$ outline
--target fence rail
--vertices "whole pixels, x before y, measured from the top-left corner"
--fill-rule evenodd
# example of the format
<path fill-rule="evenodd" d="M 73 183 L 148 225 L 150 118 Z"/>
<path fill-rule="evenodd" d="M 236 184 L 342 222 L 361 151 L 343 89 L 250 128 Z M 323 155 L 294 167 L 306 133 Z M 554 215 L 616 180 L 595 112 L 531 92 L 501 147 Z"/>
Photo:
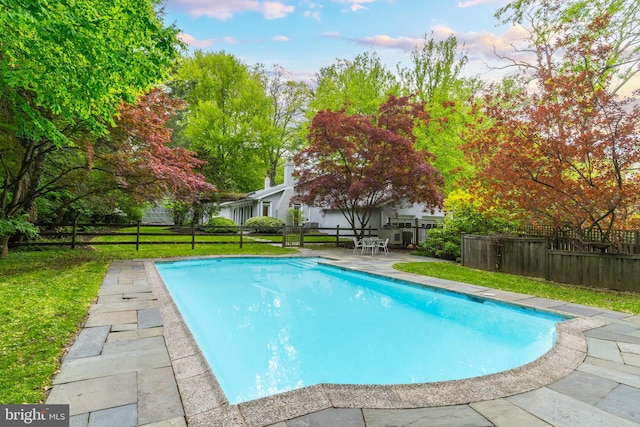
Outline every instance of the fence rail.
<path fill-rule="evenodd" d="M 35 224 L 41 229 L 37 239 L 11 242 L 11 247 L 36 245 L 41 246 L 65 246 L 74 249 L 79 246 L 88 245 L 135 245 L 137 251 L 141 245 L 176 244 L 190 244 L 193 248 L 197 245 L 238 245 L 241 249 L 244 244 L 280 244 L 284 247 L 297 246 L 303 247 L 306 239 L 308 243 L 346 245 L 353 235 L 352 230 L 338 227 L 308 230 L 303 227 L 295 227 L 255 228 L 243 226 L 209 226 L 205 228 L 192 226 L 125 224 L 76 224 L 60 224 L 55 226 L 43 224 Z M 374 235 L 378 231 L 370 227 L 366 231 L 366 235 Z M 126 230 L 133 228 L 133 232 Z M 225 237 L 217 240 L 216 237 Z M 159 231 L 148 231 L 155 229 Z"/>
<path fill-rule="evenodd" d="M 11 242 L 12 247 L 33 245 L 46 246 L 64 246 L 74 248 L 85 245 L 135 245 L 137 251 L 141 245 L 176 244 L 190 244 L 193 248 L 197 245 L 238 245 L 241 249 L 244 244 L 280 244 L 284 247 L 302 247 L 306 244 L 333 244 L 337 246 L 349 246 L 355 234 L 350 228 L 336 227 L 306 228 L 302 226 L 266 227 L 226 226 L 179 226 L 163 224 L 87 224 L 75 223 L 54 225 L 46 224 L 35 224 L 41 231 L 36 239 Z M 417 226 L 392 229 L 367 227 L 364 233 L 366 237 L 376 236 L 380 237 L 391 236 L 390 246 L 405 246 L 422 242 L 426 237 L 427 228 Z M 215 239 L 223 235 L 225 239 Z"/>

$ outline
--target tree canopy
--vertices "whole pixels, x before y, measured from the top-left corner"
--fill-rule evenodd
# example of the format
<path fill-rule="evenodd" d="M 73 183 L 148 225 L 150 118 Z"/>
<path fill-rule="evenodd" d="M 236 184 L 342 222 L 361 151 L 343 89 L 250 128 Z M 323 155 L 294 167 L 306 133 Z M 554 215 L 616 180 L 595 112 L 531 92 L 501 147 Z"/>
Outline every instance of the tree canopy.
<path fill-rule="evenodd" d="M 200 158 L 209 163 L 202 171 L 220 192 L 247 192 L 260 188 L 268 169 L 264 148 L 270 140 L 265 135 L 271 130 L 270 100 L 266 92 L 265 82 L 260 67 L 250 67 L 244 64 L 234 56 L 224 52 L 210 53 L 197 51 L 191 56 L 183 59 L 174 76 L 171 85 L 178 88 L 178 92 L 183 94 L 188 104 L 183 126 L 180 130 L 182 140 L 186 143 L 188 148 L 196 152 Z"/>
<path fill-rule="evenodd" d="M 555 63 L 546 62 L 541 54 L 536 69 L 537 90 L 532 93 L 520 92 L 485 97 L 482 110 L 487 119 L 470 133 L 467 152 L 477 165 L 477 191 L 486 195 L 485 200 L 508 208 L 523 218 L 581 232 L 584 228 L 600 230 L 603 240 L 607 240 L 613 228 L 626 226 L 640 208 L 638 201 L 640 190 L 640 149 L 638 142 L 640 106 L 615 95 L 608 85 L 612 75 L 603 80 L 600 68 L 580 67 L 558 70 Z M 580 43 L 575 44 L 560 38 L 552 48 L 565 51 L 564 63 L 578 63 L 585 58 L 593 58 L 593 63 L 604 61 L 609 52 L 598 43 L 585 35 Z M 596 37 L 603 22 L 597 18 L 592 24 L 591 37 Z"/>
<path fill-rule="evenodd" d="M 398 95 L 399 87 L 396 77 L 384 66 L 376 52 L 365 52 L 355 56 L 352 60 L 342 59 L 338 60 L 333 64 L 320 70 L 316 77 L 316 87 L 310 105 L 309 113 L 313 115 L 318 111 L 328 109 L 335 111 L 342 109 L 348 114 L 376 114 L 380 105 L 384 103 L 390 94 Z"/>
<path fill-rule="evenodd" d="M 473 119 L 468 101 L 481 86 L 476 79 L 462 78 L 461 73 L 468 61 L 464 46 L 459 46 L 455 36 L 450 36 L 443 40 L 436 40 L 433 35 L 424 34 L 422 46 L 416 46 L 411 53 L 411 66 L 402 68 L 398 67 L 401 85 L 401 93 L 406 96 L 413 95 L 425 103 L 425 108 L 431 119 L 429 126 L 419 126 L 416 131 L 417 137 L 416 146 L 435 154 L 434 166 L 443 173 L 446 194 L 457 188 L 472 175 L 472 167 L 466 160 L 460 147 L 463 142 L 462 136 L 464 129 Z"/>
<path fill-rule="evenodd" d="M 287 73 L 282 67 L 276 66 L 271 73 L 265 73 L 265 86 L 270 104 L 270 126 L 262 137 L 268 169 L 268 173 L 271 183 L 275 183 L 278 169 L 284 157 L 290 157 L 302 147 L 304 141 L 300 129 L 304 121 L 304 116 L 308 108 L 312 95 L 311 91 L 305 82 L 297 82 L 287 79 Z"/>
<path fill-rule="evenodd" d="M 606 84 L 610 93 L 616 94 L 635 76 L 640 72 L 640 32 L 638 27 L 640 20 L 640 3 L 635 0 L 517 0 L 509 3 L 496 12 L 496 17 L 504 23 L 518 24 L 530 32 L 525 43 L 514 44 L 514 55 L 505 59 L 525 73 L 529 72 L 536 78 L 544 68 L 548 72 L 559 73 L 584 70 L 589 70 L 593 84 L 601 86 Z M 576 48 L 586 43 L 592 44 L 592 49 L 582 51 L 586 55 L 579 58 L 575 56 Z M 574 55 L 570 56 L 565 55 L 568 46 L 574 46 Z M 530 61 L 531 56 L 537 60 Z"/>
<path fill-rule="evenodd" d="M 58 145 L 68 142 L 67 128 L 80 124 L 98 132 L 105 132 L 122 101 L 131 103 L 151 85 L 162 81 L 168 68 L 178 56 L 177 28 L 164 26 L 156 10 L 156 0 L 87 0 L 44 2 L 32 1 L 0 0 L 0 32 L 3 36 L 0 46 L 0 129 L 14 136 L 38 140 L 48 140 Z"/>
<path fill-rule="evenodd" d="M 0 239 L 5 252 L 8 238 L 17 230 L 16 224 L 23 228 L 25 215 L 35 220 L 35 208 L 37 199 L 68 183 L 68 193 L 74 193 L 80 181 L 72 182 L 72 177 L 87 167 L 86 154 L 90 153 L 97 138 L 105 136 L 111 127 L 122 103 L 133 103 L 153 85 L 161 82 L 178 56 L 180 44 L 176 37 L 178 29 L 164 26 L 155 1 L 117 0 L 40 2 L 0 0 L 0 32 L 4 35 L 0 44 L 0 176 L 3 185 L 0 194 Z"/>
<path fill-rule="evenodd" d="M 312 122 L 309 132 L 309 146 L 293 158 L 299 167 L 296 201 L 321 208 L 339 210 L 346 218 L 357 236 L 362 236 L 375 208 L 385 205 L 392 207 L 405 203 L 423 203 L 430 209 L 440 208 L 443 200 L 441 189 L 443 182 L 439 172 L 429 162 L 431 154 L 414 148 L 415 137 L 413 133 L 415 120 L 428 121 L 423 103 L 411 103 L 407 97 L 399 98 L 390 95 L 389 100 L 380 106 L 376 115 L 348 114 L 343 110 L 338 111 L 324 110 L 317 113 Z"/>

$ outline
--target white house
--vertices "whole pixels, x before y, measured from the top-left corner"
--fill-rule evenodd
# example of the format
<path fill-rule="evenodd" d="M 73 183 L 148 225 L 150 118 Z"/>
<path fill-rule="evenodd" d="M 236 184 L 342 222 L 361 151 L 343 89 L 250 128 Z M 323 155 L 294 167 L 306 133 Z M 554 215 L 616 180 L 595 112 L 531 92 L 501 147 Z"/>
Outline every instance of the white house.
<path fill-rule="evenodd" d="M 293 208 L 301 210 L 305 225 L 310 228 L 329 228 L 333 229 L 338 226 L 344 230 L 351 229 L 347 220 L 339 210 L 330 210 L 296 204 L 290 206 L 290 201 L 295 193 L 295 181 L 293 177 L 294 165 L 288 162 L 284 168 L 284 183 L 272 187 L 268 178 L 265 179 L 265 188 L 248 194 L 245 199 L 221 203 L 220 208 L 220 216 L 231 219 L 237 224 L 244 224 L 247 219 L 258 216 L 268 216 L 278 218 L 286 223 L 289 210 Z M 372 229 L 392 228 L 400 229 L 418 226 L 425 229 L 433 227 L 444 218 L 444 214 L 438 209 L 432 214 L 421 205 L 414 204 L 410 206 L 401 208 L 393 208 L 389 206 L 384 206 L 377 208 L 369 223 Z M 329 230 L 324 230 L 329 234 L 334 234 Z"/>
<path fill-rule="evenodd" d="M 270 179 L 265 177 L 265 184 L 264 188 L 247 194 L 246 198 L 235 201 L 224 202 L 220 204 L 220 216 L 233 220 L 237 224 L 241 225 L 245 223 L 247 219 L 260 216 L 267 216 L 281 219 L 286 224 L 288 211 L 295 207 L 288 205 L 294 194 L 294 180 L 293 176 L 294 166 L 292 163 L 286 163 L 284 169 L 284 183 L 276 186 L 271 186 Z"/>

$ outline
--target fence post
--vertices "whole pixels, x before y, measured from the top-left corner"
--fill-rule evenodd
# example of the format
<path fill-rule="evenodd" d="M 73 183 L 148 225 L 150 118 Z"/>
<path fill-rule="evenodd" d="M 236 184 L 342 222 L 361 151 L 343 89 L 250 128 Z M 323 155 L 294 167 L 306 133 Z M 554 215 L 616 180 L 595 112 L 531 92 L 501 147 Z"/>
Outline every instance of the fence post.
<path fill-rule="evenodd" d="M 371 225 L 369 225 L 368 230 L 368 237 L 371 237 L 371 232 L 372 228 Z"/>
<path fill-rule="evenodd" d="M 195 223 L 192 219 L 191 228 L 191 246 L 192 250 L 194 250 L 195 244 Z"/>
<path fill-rule="evenodd" d="M 243 230 L 243 226 L 241 225 L 239 230 L 240 232 L 240 248 L 244 247 L 243 246 L 243 236 L 244 232 Z"/>
<path fill-rule="evenodd" d="M 414 246 L 417 248 L 419 241 L 419 222 L 418 218 L 415 218 L 414 221 L 415 228 L 414 231 L 415 238 L 414 239 Z"/>
<path fill-rule="evenodd" d="M 140 230 L 141 222 L 139 219 L 137 222 L 136 243 L 136 251 L 140 250 L 139 249 L 140 237 Z"/>
<path fill-rule="evenodd" d="M 299 226 L 299 243 L 301 248 L 305 247 L 304 246 L 304 228 L 303 226 Z"/>
<path fill-rule="evenodd" d="M 287 229 L 286 231 L 287 226 L 285 225 L 283 225 L 282 232 L 282 247 L 284 248 L 286 247 L 286 243 Z"/>
<path fill-rule="evenodd" d="M 74 250 L 75 248 L 76 241 L 77 235 L 77 227 L 78 219 L 76 218 L 75 217 L 72 229 L 72 238 L 71 249 Z"/>
<path fill-rule="evenodd" d="M 551 256 L 550 252 L 551 252 L 550 248 L 551 244 L 551 240 L 548 236 L 546 237 L 545 238 L 545 273 L 544 271 L 545 276 L 545 280 L 549 281 L 550 279 L 550 275 L 551 265 L 550 267 Z"/>
<path fill-rule="evenodd" d="M 336 247 L 339 247 L 339 242 L 340 228 L 339 223 L 336 227 Z"/>

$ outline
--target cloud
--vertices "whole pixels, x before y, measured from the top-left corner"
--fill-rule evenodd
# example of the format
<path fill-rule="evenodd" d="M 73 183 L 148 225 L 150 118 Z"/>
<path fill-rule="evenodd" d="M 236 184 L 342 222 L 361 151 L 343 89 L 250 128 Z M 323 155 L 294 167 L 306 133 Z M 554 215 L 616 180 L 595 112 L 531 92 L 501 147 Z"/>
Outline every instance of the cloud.
<path fill-rule="evenodd" d="M 189 34 L 185 33 L 180 33 L 178 36 L 179 39 L 186 44 L 191 47 L 198 48 L 204 48 L 212 46 L 216 44 L 238 44 L 239 42 L 237 39 L 230 37 L 217 38 L 213 39 L 199 40 Z"/>
<path fill-rule="evenodd" d="M 284 35 L 280 35 L 273 37 L 272 40 L 277 41 L 283 41 L 281 42 L 289 41 L 289 37 L 288 37 Z"/>
<path fill-rule="evenodd" d="M 356 12 L 359 10 L 365 10 L 369 8 L 363 5 L 365 4 L 372 3 L 373 3 L 378 0 L 332 0 L 338 4 L 342 4 L 349 5 L 349 9 L 354 12 Z"/>
<path fill-rule="evenodd" d="M 374 36 L 351 40 L 358 44 L 369 46 L 382 47 L 386 48 L 399 49 L 406 51 L 411 51 L 418 44 L 422 43 L 422 39 L 407 37 L 400 37 L 394 38 L 387 35 L 376 35 Z"/>
<path fill-rule="evenodd" d="M 321 17 L 321 12 L 324 6 L 320 4 L 307 0 L 304 4 L 309 8 L 303 12 L 303 16 L 319 21 L 320 21 Z"/>
<path fill-rule="evenodd" d="M 436 27 L 433 34 L 439 34 L 444 36 L 455 35 L 460 46 L 464 44 L 469 52 L 469 56 L 481 57 L 493 60 L 499 59 L 497 55 L 505 55 L 515 58 L 519 56 L 524 60 L 523 54 L 514 51 L 514 46 L 518 46 L 522 47 L 527 38 L 528 31 L 520 25 L 515 25 L 510 27 L 507 31 L 501 34 L 495 34 L 489 31 L 475 32 L 455 32 L 447 27 Z"/>
<path fill-rule="evenodd" d="M 487 67 L 498 68 L 507 64 L 502 58 L 508 58 L 518 61 L 531 62 L 535 60 L 529 51 L 522 49 L 526 41 L 528 32 L 523 26 L 511 26 L 504 33 L 496 34 L 489 31 L 473 32 L 460 32 L 443 25 L 431 27 L 433 36 L 436 40 L 443 40 L 453 35 L 458 40 L 458 49 L 466 53 L 469 61 L 468 68 L 475 72 Z M 343 37 L 338 33 L 324 33 L 323 38 L 341 39 L 363 46 L 408 52 L 424 45 L 424 37 L 392 37 L 384 34 L 359 38 L 350 38 Z M 514 46 L 520 47 L 520 51 L 514 50 Z"/>
<path fill-rule="evenodd" d="M 263 4 L 263 11 L 266 19 L 276 19 L 285 17 L 288 13 L 292 13 L 294 10 L 294 6 L 289 6 L 279 2 L 275 2 L 265 1 Z"/>
<path fill-rule="evenodd" d="M 496 3 L 497 2 L 502 2 L 502 0 L 469 0 L 465 1 L 459 1 L 458 3 L 458 7 L 460 8 L 464 8 L 476 6 L 484 4 Z"/>
<path fill-rule="evenodd" d="M 338 39 L 341 38 L 340 34 L 341 33 L 328 31 L 329 32 L 323 32 L 321 35 L 322 38 L 334 39 Z"/>
<path fill-rule="evenodd" d="M 294 11 L 294 6 L 288 5 L 280 1 L 239 0 L 167 0 L 166 4 L 167 8 L 184 11 L 194 17 L 206 16 L 221 20 L 227 20 L 233 17 L 234 14 L 244 12 L 254 12 L 261 13 L 267 19 L 275 19 L 282 18 Z"/>
<path fill-rule="evenodd" d="M 306 11 L 302 14 L 306 17 L 311 18 L 315 20 L 320 21 L 320 11 Z"/>

